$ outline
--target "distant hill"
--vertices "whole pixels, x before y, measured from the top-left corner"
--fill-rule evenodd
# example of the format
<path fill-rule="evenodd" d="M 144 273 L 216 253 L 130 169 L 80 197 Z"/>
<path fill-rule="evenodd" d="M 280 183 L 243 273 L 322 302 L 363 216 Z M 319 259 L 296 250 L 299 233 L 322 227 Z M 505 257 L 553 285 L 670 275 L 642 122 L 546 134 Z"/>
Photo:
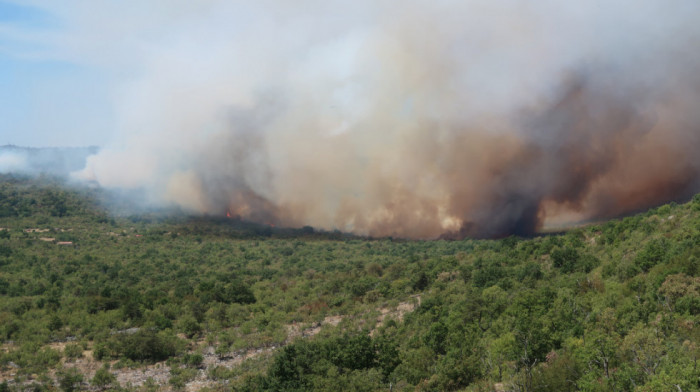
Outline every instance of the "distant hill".
<path fill-rule="evenodd" d="M 87 157 L 95 153 L 99 150 L 97 146 L 81 147 L 62 147 L 34 148 L 11 145 L 0 146 L 0 173 L 17 173 L 35 175 L 42 174 L 46 174 L 63 177 L 67 176 L 72 172 L 84 168 Z"/>

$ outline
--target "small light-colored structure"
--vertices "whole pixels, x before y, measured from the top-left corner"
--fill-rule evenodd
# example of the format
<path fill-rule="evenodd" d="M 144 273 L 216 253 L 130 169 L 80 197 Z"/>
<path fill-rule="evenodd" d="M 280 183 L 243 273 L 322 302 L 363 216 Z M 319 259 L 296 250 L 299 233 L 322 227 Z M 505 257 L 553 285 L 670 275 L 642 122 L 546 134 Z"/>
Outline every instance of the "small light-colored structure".
<path fill-rule="evenodd" d="M 73 246 L 73 242 L 69 241 L 60 241 L 62 242 L 57 242 L 57 245 L 68 246 Z"/>

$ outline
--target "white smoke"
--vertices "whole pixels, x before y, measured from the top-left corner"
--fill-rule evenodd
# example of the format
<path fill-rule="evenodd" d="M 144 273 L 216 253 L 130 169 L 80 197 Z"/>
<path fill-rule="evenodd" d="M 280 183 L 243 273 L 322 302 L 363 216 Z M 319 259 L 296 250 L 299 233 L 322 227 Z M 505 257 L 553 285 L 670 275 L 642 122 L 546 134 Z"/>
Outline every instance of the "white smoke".
<path fill-rule="evenodd" d="M 26 171 L 28 167 L 26 156 L 25 154 L 9 151 L 0 151 L 0 173 L 7 173 L 18 172 L 20 173 Z"/>
<path fill-rule="evenodd" d="M 475 223 L 498 222 L 496 229 L 475 228 L 490 236 L 512 231 L 528 208 L 536 210 L 526 231 L 540 226 L 542 219 L 576 211 L 583 219 L 599 212 L 600 198 L 614 198 L 611 177 L 632 171 L 627 165 L 640 164 L 639 151 L 650 150 L 645 138 L 658 142 L 683 162 L 672 168 L 650 156 L 650 171 L 662 176 L 685 171 L 677 180 L 696 184 L 700 163 L 692 145 L 698 146 L 698 44 L 700 40 L 700 3 L 696 1 L 624 0 L 565 2 L 510 0 L 364 1 L 162 1 L 82 2 L 55 3 L 46 1 L 34 2 L 64 21 L 65 31 L 49 38 L 49 55 L 107 70 L 113 75 L 117 133 L 112 143 L 93 156 L 78 177 L 93 180 L 106 187 L 146 189 L 152 202 L 175 204 L 200 213 L 223 214 L 228 210 L 244 217 L 284 224 L 337 228 L 368 234 L 432 237 Z M 585 79 L 585 103 L 567 111 L 605 129 L 610 140 L 582 128 L 586 165 L 600 159 L 583 190 L 570 197 L 542 177 L 562 176 L 556 168 L 560 153 L 541 160 L 521 151 L 558 151 L 570 141 L 553 111 L 565 90 Z M 633 132 L 622 129 L 630 124 L 609 120 L 608 103 L 625 106 L 623 111 L 646 125 Z M 633 177 L 621 186 L 646 193 L 646 183 Z M 619 206 L 603 213 L 615 214 L 658 199 Z M 639 147 L 604 148 L 608 140 L 611 146 L 640 143 Z M 512 167 L 529 167 L 514 175 Z M 528 200 L 522 207 L 510 199 Z M 582 167 L 578 162 L 566 170 Z"/>

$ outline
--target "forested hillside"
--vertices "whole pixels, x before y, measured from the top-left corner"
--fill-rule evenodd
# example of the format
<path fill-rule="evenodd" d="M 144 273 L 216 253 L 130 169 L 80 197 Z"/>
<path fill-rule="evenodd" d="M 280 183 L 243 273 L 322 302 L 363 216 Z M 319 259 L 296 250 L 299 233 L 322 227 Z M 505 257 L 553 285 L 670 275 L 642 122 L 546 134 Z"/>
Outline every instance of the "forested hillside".
<path fill-rule="evenodd" d="M 362 391 L 700 391 L 700 194 L 684 205 L 666 205 L 635 216 L 527 239 L 513 237 L 497 240 L 425 241 L 362 238 L 335 232 L 317 232 L 312 228 L 284 229 L 252 224 L 235 219 L 192 217 L 172 213 L 113 216 L 100 204 L 108 197 L 99 189 L 69 189 L 58 181 L 2 175 L 0 185 L 0 390 L 73 390 Z"/>

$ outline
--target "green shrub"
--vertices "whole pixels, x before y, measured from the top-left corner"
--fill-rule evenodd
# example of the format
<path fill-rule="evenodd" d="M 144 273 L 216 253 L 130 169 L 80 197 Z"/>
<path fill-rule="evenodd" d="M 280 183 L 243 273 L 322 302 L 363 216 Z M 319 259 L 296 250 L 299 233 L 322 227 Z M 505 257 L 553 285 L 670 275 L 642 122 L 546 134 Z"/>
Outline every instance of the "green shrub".
<path fill-rule="evenodd" d="M 179 390 L 184 389 L 187 383 L 195 378 L 197 374 L 197 369 L 182 368 L 175 366 L 170 368 L 170 376 L 169 383 L 174 389 Z"/>
<path fill-rule="evenodd" d="M 201 325 L 197 321 L 196 319 L 190 316 L 187 316 L 181 320 L 179 327 L 182 332 L 189 338 L 191 338 L 201 333 L 202 329 Z"/>
<path fill-rule="evenodd" d="M 109 371 L 109 364 L 104 364 L 101 368 L 97 370 L 94 376 L 91 381 L 91 384 L 99 388 L 105 388 L 112 385 L 116 383 L 116 376 Z"/>
<path fill-rule="evenodd" d="M 64 355 L 66 358 L 73 359 L 79 358 L 83 356 L 83 349 L 81 345 L 77 344 L 73 343 L 75 344 L 67 344 L 64 349 Z"/>
<path fill-rule="evenodd" d="M 200 354 L 186 354 L 183 358 L 183 363 L 188 366 L 193 367 L 199 367 L 203 362 L 204 357 Z"/>
<path fill-rule="evenodd" d="M 122 356 L 131 360 L 138 361 L 159 361 L 164 360 L 176 354 L 177 352 L 176 337 L 159 334 L 154 331 L 146 329 L 142 329 L 132 334 L 121 334 L 113 339 L 114 350 L 118 356 Z"/>
<path fill-rule="evenodd" d="M 561 271 L 565 273 L 569 273 L 575 271 L 578 262 L 580 258 L 579 252 L 573 248 L 568 247 L 561 249 L 555 249 L 551 254 L 551 258 L 553 266 L 561 269 Z"/>
<path fill-rule="evenodd" d="M 667 257 L 668 245 L 667 241 L 660 239 L 655 239 L 646 244 L 646 245 L 636 256 L 634 261 L 635 265 L 645 272 L 649 271 L 654 266 L 662 262 L 666 261 Z"/>
<path fill-rule="evenodd" d="M 71 392 L 79 389 L 81 384 L 83 380 L 83 376 L 77 369 L 73 368 L 69 368 L 67 369 L 63 369 L 58 371 L 56 375 L 58 380 L 59 386 L 63 391 L 67 392 Z"/>

